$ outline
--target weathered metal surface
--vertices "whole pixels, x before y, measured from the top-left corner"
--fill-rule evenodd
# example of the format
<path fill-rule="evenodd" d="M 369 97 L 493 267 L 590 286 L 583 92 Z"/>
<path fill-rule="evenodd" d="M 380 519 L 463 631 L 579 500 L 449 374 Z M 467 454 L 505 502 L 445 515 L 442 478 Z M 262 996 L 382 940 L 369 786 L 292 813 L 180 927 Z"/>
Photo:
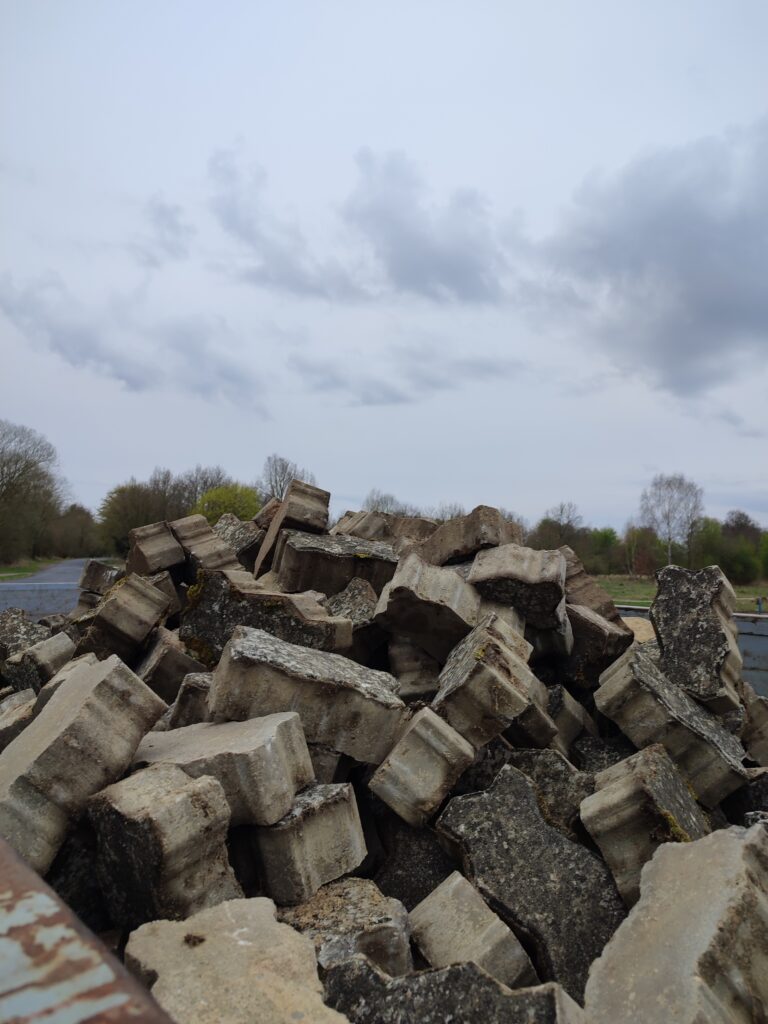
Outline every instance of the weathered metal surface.
<path fill-rule="evenodd" d="M 0 840 L 0 1021 L 4 1024 L 84 1024 L 97 1021 L 109 1024 L 174 1024 L 139 984 L 106 950 L 34 871 L 25 864 L 5 841 Z"/>

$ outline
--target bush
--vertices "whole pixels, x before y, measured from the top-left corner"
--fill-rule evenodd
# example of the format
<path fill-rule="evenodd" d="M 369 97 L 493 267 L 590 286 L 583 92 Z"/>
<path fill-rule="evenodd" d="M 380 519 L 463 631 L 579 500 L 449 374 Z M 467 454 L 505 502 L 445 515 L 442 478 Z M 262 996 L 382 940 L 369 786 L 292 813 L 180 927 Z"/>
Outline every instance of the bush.
<path fill-rule="evenodd" d="M 215 524 L 224 513 L 231 513 L 243 520 L 253 519 L 259 511 L 261 506 L 258 492 L 254 488 L 239 484 L 231 484 L 212 488 L 204 493 L 192 510 L 192 514 L 203 514 L 211 525 Z"/>

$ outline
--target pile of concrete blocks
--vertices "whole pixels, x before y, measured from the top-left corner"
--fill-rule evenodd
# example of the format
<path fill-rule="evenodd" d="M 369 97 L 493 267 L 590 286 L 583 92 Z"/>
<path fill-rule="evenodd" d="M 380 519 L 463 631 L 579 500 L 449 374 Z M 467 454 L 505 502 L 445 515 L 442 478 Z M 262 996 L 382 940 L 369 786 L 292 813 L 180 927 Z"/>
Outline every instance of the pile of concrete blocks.
<path fill-rule="evenodd" d="M 17 611 L 0 615 L 0 873 L 19 856 L 41 877 L 19 894 L 0 892 L 0 934 L 27 949 L 19 928 L 56 921 L 97 933 L 123 968 L 89 936 L 86 963 L 111 979 L 109 1014 L 137 1004 L 124 967 L 143 985 L 155 1019 L 180 1023 L 309 1021 L 396 1024 L 451 1022 L 680 1023 L 768 1020 L 768 701 L 743 682 L 733 619 L 733 590 L 719 569 L 661 569 L 651 617 L 654 637 L 640 643 L 570 548 L 542 552 L 525 547 L 517 527 L 488 505 L 446 522 L 351 511 L 329 528 L 329 492 L 295 480 L 282 501 L 272 501 L 249 523 L 225 515 L 213 528 L 199 515 L 134 529 L 124 570 L 91 561 L 83 572 L 81 601 L 67 621 L 32 623 Z M 23 983 L 0 959 L 0 1018 L 30 1020 L 61 1010 L 68 1021 L 95 1020 L 91 987 L 80 1010 L 54 985 L 41 1003 L 35 979 Z"/>

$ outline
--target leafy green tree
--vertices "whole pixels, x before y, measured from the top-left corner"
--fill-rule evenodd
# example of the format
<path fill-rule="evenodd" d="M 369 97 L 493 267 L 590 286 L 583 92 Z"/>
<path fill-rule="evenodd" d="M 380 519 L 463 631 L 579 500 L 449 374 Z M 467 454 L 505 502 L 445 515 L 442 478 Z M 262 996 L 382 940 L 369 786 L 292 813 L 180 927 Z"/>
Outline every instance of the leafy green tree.
<path fill-rule="evenodd" d="M 204 493 L 191 511 L 195 514 L 203 514 L 212 526 L 224 513 L 232 513 L 242 520 L 253 519 L 260 509 L 261 505 L 259 494 L 254 488 L 236 483 L 231 483 L 213 488 Z"/>

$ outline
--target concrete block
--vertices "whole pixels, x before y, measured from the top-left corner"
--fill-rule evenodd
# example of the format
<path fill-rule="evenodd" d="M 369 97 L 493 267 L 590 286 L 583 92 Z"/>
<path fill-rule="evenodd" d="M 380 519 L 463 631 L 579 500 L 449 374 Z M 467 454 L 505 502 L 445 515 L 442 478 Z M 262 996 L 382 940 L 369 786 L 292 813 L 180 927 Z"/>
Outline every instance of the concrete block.
<path fill-rule="evenodd" d="M 633 633 L 623 624 L 618 624 L 605 618 L 585 605 L 569 605 L 565 607 L 573 635 L 573 646 L 567 672 L 568 678 L 579 687 L 585 689 L 594 689 L 598 683 L 599 675 L 621 656 L 633 642 Z"/>
<path fill-rule="evenodd" d="M 419 555 L 425 562 L 437 566 L 463 562 L 471 559 L 480 550 L 510 543 L 520 544 L 521 534 L 518 526 L 504 519 L 498 509 L 481 505 L 472 510 L 469 514 L 448 520 L 440 525 L 416 549 Z"/>
<path fill-rule="evenodd" d="M 272 825 L 289 812 L 298 791 L 314 781 L 314 773 L 298 713 L 290 712 L 237 722 L 194 724 L 164 732 L 148 734 L 141 742 L 134 757 L 134 767 L 144 767 L 158 763 L 173 764 L 193 777 L 212 776 L 222 785 L 230 809 L 232 825 L 249 824 Z"/>
<path fill-rule="evenodd" d="M 515 935 L 489 907 L 471 883 L 458 872 L 454 872 L 409 913 L 409 919 L 415 943 L 429 964 L 435 968 L 443 968 L 455 963 L 470 962 L 476 964 L 501 983 L 511 988 L 520 988 L 538 983 L 539 979 L 528 956 Z"/>
<path fill-rule="evenodd" d="M 324 886 L 306 902 L 295 907 L 278 909 L 278 919 L 311 938 L 314 943 L 319 965 L 325 969 L 358 953 L 366 956 L 380 969 L 393 976 L 410 973 L 413 967 L 409 941 L 409 919 L 404 906 L 397 900 L 383 896 L 375 884 L 367 878 L 347 878 Z"/>
<path fill-rule="evenodd" d="M 238 570 L 242 568 L 233 549 L 211 527 L 203 515 L 191 515 L 169 523 L 171 531 L 187 557 L 189 581 L 193 582 L 199 569 L 214 570 Z"/>
<path fill-rule="evenodd" d="M 210 689 L 212 682 L 212 673 L 200 672 L 188 674 L 182 682 L 171 709 L 168 726 L 171 730 L 198 723 L 208 721 L 209 713 L 208 702 Z"/>
<path fill-rule="evenodd" d="M 438 568 L 428 565 L 415 553 L 410 553 L 401 560 L 391 581 L 382 591 L 374 619 L 389 633 L 405 637 L 443 663 L 457 643 L 467 635 L 476 623 L 480 600 L 474 589 L 451 570 Z"/>
<path fill-rule="evenodd" d="M 743 744 L 747 750 L 750 758 L 762 766 L 768 767 L 768 698 L 758 696 L 748 683 L 742 683 L 745 701 L 745 723 L 741 738 Z"/>
<path fill-rule="evenodd" d="M 595 777 L 593 773 L 578 770 L 557 750 L 512 749 L 506 758 L 506 763 L 511 765 L 526 776 L 534 787 L 540 812 L 547 824 L 571 840 L 580 841 L 585 838 L 579 815 L 581 806 L 595 791 Z"/>
<path fill-rule="evenodd" d="M 410 824 L 419 827 L 425 824 L 438 808 L 461 774 L 473 762 L 474 748 L 445 721 L 428 708 L 422 708 L 408 723 L 394 747 L 374 773 L 368 787 L 383 801 Z"/>
<path fill-rule="evenodd" d="M 260 547 L 266 535 L 266 530 L 259 527 L 252 521 L 243 521 L 231 513 L 224 513 L 213 527 L 214 532 L 235 552 L 238 561 L 245 570 L 252 573 Z"/>
<path fill-rule="evenodd" d="M 163 571 L 146 577 L 147 581 L 164 595 L 168 598 L 169 604 L 166 615 L 168 620 L 175 619 L 178 615 L 182 608 L 182 601 L 183 587 L 177 588 L 169 571 Z"/>
<path fill-rule="evenodd" d="M 205 666 L 188 654 L 177 633 L 160 627 L 155 633 L 151 647 L 136 669 L 136 674 L 167 703 L 173 703 L 178 693 L 182 682 L 188 674 L 204 672 Z"/>
<path fill-rule="evenodd" d="M 300 714 L 308 742 L 323 744 L 365 763 L 379 764 L 393 746 L 409 715 L 407 708 L 396 695 L 397 682 L 390 674 L 365 668 L 341 656 L 311 650 L 284 642 L 261 630 L 237 627 L 214 673 L 209 702 L 211 718 L 215 721 L 237 720 L 292 710 Z"/>
<path fill-rule="evenodd" d="M 115 656 L 95 665 L 86 660 L 77 665 L 24 732 L 0 754 L 0 834 L 34 867 L 43 873 L 49 867 L 64 838 L 69 824 L 81 814 L 90 796 L 122 775 L 130 764 L 140 740 L 165 710 L 165 704 Z"/>
<path fill-rule="evenodd" d="M 36 693 L 74 656 L 75 644 L 67 634 L 62 632 L 41 641 L 7 659 L 3 667 L 3 678 L 18 690 L 32 689 Z"/>
<path fill-rule="evenodd" d="M 558 737 L 566 753 L 574 740 L 584 732 L 594 736 L 598 736 L 598 730 L 594 720 L 580 703 L 569 692 L 563 685 L 556 685 L 548 687 L 547 712 L 557 727 Z"/>
<path fill-rule="evenodd" d="M 82 665 L 98 666 L 100 660 L 91 652 L 69 661 L 60 669 L 52 679 L 41 688 L 37 695 L 35 710 L 35 716 L 39 713 L 57 691 L 71 676 L 82 671 Z"/>
<path fill-rule="evenodd" d="M 289 485 L 283 501 L 271 518 L 254 566 L 254 574 L 257 578 L 272 567 L 272 560 L 276 542 L 281 530 L 286 529 L 298 530 L 309 533 L 323 533 L 327 530 L 330 493 L 314 486 L 294 479 Z"/>
<path fill-rule="evenodd" d="M 352 644 L 345 654 L 353 660 L 363 664 L 368 665 L 377 653 L 387 642 L 388 636 L 373 620 L 378 597 L 375 590 L 368 581 L 355 576 L 344 589 L 323 602 L 328 613 L 333 617 L 349 619 L 352 623 Z"/>
<path fill-rule="evenodd" d="M 754 1022 L 765 1018 L 768 992 L 768 827 L 759 824 L 750 829 L 728 828 L 691 843 L 662 845 L 642 873 L 641 898 L 592 968 L 586 990 L 586 1014 L 591 1024 L 659 1024 L 722 1024 L 726 1022 Z"/>
<path fill-rule="evenodd" d="M 436 694 L 439 684 L 440 665 L 438 661 L 411 641 L 403 637 L 394 636 L 389 640 L 388 655 L 391 672 L 397 679 L 399 686 L 398 694 L 404 701 L 415 700 L 429 700 Z"/>
<path fill-rule="evenodd" d="M 305 902 L 323 885 L 338 878 L 359 866 L 367 853 L 353 788 L 348 784 L 335 785 L 316 785 L 300 793 L 288 814 L 274 825 L 257 829 L 255 835 L 261 863 L 265 890 L 279 905 L 293 905 Z"/>
<path fill-rule="evenodd" d="M 91 622 L 77 648 L 79 654 L 92 652 L 102 659 L 114 651 L 126 661 L 141 648 L 166 614 L 169 606 L 168 599 L 140 575 L 130 574 L 113 587 L 97 608 Z"/>
<path fill-rule="evenodd" d="M 747 773 L 742 763 L 746 754 L 739 741 L 722 726 L 716 717 L 698 704 L 660 671 L 657 646 L 649 642 L 632 648 L 601 675 L 595 701 L 598 710 L 613 721 L 638 748 L 661 742 L 692 787 L 697 798 L 707 807 L 713 807 L 747 780 Z"/>
<path fill-rule="evenodd" d="M 122 575 L 122 570 L 108 565 L 98 560 L 88 559 L 85 564 L 78 584 L 80 589 L 102 596 L 106 594 Z"/>
<path fill-rule="evenodd" d="M 32 721 L 35 714 L 36 696 L 33 690 L 21 691 L 14 695 L 17 699 L 13 701 L 6 700 L 0 714 L 0 752 L 6 749 Z"/>
<path fill-rule="evenodd" d="M 253 520 L 259 529 L 267 531 L 272 520 L 280 508 L 282 503 L 278 498 L 272 497 L 267 500 Z"/>
<path fill-rule="evenodd" d="M 630 758 L 597 774 L 595 779 L 597 791 L 582 802 L 580 812 L 581 820 L 601 851 L 612 872 L 618 888 L 627 905 L 632 906 L 639 896 L 641 870 L 662 843 L 691 841 L 702 838 L 710 832 L 709 823 L 691 795 L 684 781 L 663 746 L 654 743 Z"/>
<path fill-rule="evenodd" d="M 32 622 L 23 610 L 16 608 L 10 608 L 0 613 L 0 672 L 2 672 L 4 662 L 12 656 L 52 636 L 50 629 Z"/>
<path fill-rule="evenodd" d="M 153 997 L 176 1021 L 191 1024 L 279 1024 L 302 1021 L 306 1024 L 348 1024 L 346 1018 L 324 1005 L 312 941 L 275 919 L 275 904 L 268 898 L 255 898 L 225 902 L 195 914 L 183 922 L 155 921 L 141 926 L 130 935 L 125 953 L 126 966 L 151 992 Z"/>
<path fill-rule="evenodd" d="M 204 908 L 243 895 L 228 862 L 225 843 L 230 816 L 222 785 L 212 777 L 193 778 L 174 765 L 156 764 L 98 792 L 88 802 L 88 815 L 97 835 L 98 850 L 95 868 L 101 887 L 107 898 L 112 920 L 120 927 L 134 928 L 143 922 L 160 918 L 183 919 Z"/>
<path fill-rule="evenodd" d="M 565 582 L 566 602 L 570 604 L 588 607 L 602 617 L 614 623 L 621 624 L 621 618 L 614 602 L 606 590 L 602 587 L 590 576 L 586 572 L 583 565 L 573 550 L 565 544 L 558 549 L 566 560 L 566 577 Z"/>
<path fill-rule="evenodd" d="M 150 575 L 184 565 L 186 560 L 184 551 L 174 536 L 167 522 L 158 522 L 134 529 L 129 532 L 130 549 L 126 561 L 126 572 L 142 575 Z"/>
<path fill-rule="evenodd" d="M 475 559 L 468 580 L 484 598 L 514 606 L 526 619 L 527 623 L 539 629 L 549 629 L 558 626 L 563 619 L 559 609 L 565 598 L 566 563 L 561 551 L 538 551 L 515 544 L 506 544 L 479 553 Z"/>
<path fill-rule="evenodd" d="M 312 743 L 307 745 L 315 776 L 317 782 L 327 784 L 347 781 L 355 762 L 350 757 L 321 744 Z"/>
<path fill-rule="evenodd" d="M 399 559 L 390 545 L 379 541 L 370 541 L 342 535 L 333 536 L 313 534 L 292 530 L 283 530 L 277 540 L 272 569 L 277 572 L 280 589 L 287 593 L 317 590 L 331 596 L 345 589 L 352 579 L 359 578 L 368 581 L 378 595 L 393 576 Z"/>

